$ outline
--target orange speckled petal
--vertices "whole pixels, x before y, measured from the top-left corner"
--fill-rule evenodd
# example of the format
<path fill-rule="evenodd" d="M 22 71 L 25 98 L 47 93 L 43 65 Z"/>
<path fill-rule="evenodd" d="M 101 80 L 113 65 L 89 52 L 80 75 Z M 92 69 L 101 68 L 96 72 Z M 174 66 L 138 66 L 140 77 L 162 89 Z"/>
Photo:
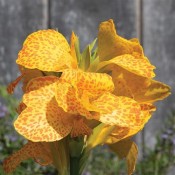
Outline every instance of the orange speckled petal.
<path fill-rule="evenodd" d="M 88 118 L 92 116 L 91 115 L 87 109 L 83 106 L 83 102 L 82 104 L 81 101 L 78 95 L 78 90 L 70 84 L 66 82 L 57 82 L 55 97 L 58 105 L 59 106 L 65 111 L 72 114 L 80 114 L 80 115 L 88 117 Z"/>
<path fill-rule="evenodd" d="M 53 76 L 46 76 L 44 77 L 39 77 L 31 80 L 28 84 L 26 88 L 26 92 L 23 97 L 23 102 L 28 106 L 33 106 L 37 103 L 42 105 L 43 104 L 48 102 L 54 97 L 55 93 L 55 82 L 59 81 L 58 80 L 58 78 Z"/>
<path fill-rule="evenodd" d="M 61 77 L 61 79 L 66 81 L 67 82 L 71 83 L 72 85 L 84 90 L 87 90 L 91 92 L 96 93 L 103 91 L 110 91 L 110 92 L 114 90 L 114 84 L 113 84 L 111 76 L 108 75 L 104 73 L 95 73 L 85 72 L 78 70 L 68 70 L 64 71 Z"/>
<path fill-rule="evenodd" d="M 33 105 L 26 108 L 18 117 L 14 124 L 16 130 L 22 135 L 29 140 L 33 141 L 34 142 L 44 141 L 49 142 L 59 140 L 63 138 L 69 134 L 71 130 L 72 126 L 72 123 L 68 122 L 67 123 L 68 116 L 60 107 L 59 109 L 55 99 L 52 99 L 50 102 L 46 103 L 42 102 L 41 104 L 39 103 L 33 104 Z"/>
<path fill-rule="evenodd" d="M 36 69 L 34 68 L 44 71 L 49 71 L 58 72 L 66 68 L 72 68 L 72 57 L 70 54 L 70 48 L 68 43 L 63 35 L 58 32 L 54 30 L 42 30 L 35 32 L 28 36 L 23 45 L 23 49 L 19 52 L 18 57 L 16 63 L 30 69 Z"/>
<path fill-rule="evenodd" d="M 126 54 L 114 58 L 108 61 L 101 62 L 99 65 L 98 69 L 100 69 L 106 66 L 111 64 L 116 65 L 125 69 L 130 72 L 131 72 L 137 75 L 149 78 L 151 78 L 155 76 L 154 71 L 152 70 L 156 68 L 147 61 L 148 60 L 142 59 L 137 59 L 132 56 L 133 55 Z"/>
<path fill-rule="evenodd" d="M 40 70 L 34 69 L 30 69 L 24 68 L 24 67 L 19 65 L 19 70 L 20 68 L 21 73 L 25 73 L 23 79 L 22 80 L 23 84 L 22 89 L 25 93 L 26 89 L 26 87 L 28 83 L 31 79 L 33 79 L 37 77 L 42 77 L 43 75 L 43 74 Z"/>
<path fill-rule="evenodd" d="M 158 81 L 150 79 L 145 77 L 139 76 L 128 71 L 120 67 L 115 66 L 115 69 L 112 69 L 112 77 L 115 87 L 114 94 L 117 95 L 122 95 L 126 96 L 131 97 L 131 94 L 132 94 L 135 100 L 142 103 L 150 103 L 154 102 L 158 100 L 161 100 L 167 97 L 170 93 L 170 87 Z M 130 92 L 131 90 L 131 93 L 128 93 Z"/>
<path fill-rule="evenodd" d="M 111 125 L 117 125 L 121 127 L 135 127 L 140 125 L 141 119 L 140 117 L 141 113 L 140 105 L 135 101 L 134 100 L 127 97 L 123 97 L 123 96 L 118 97 L 114 95 L 109 93 L 106 93 L 104 94 L 96 100 L 92 102 L 92 105 L 96 106 L 100 111 L 100 114 L 97 113 L 97 115 L 93 117 L 95 117 L 95 118 L 103 123 Z"/>
<path fill-rule="evenodd" d="M 9 157 L 4 160 L 3 164 L 3 168 L 6 173 L 10 173 L 14 171 L 19 164 L 23 161 L 30 158 L 33 158 L 39 161 L 40 162 L 42 162 L 42 165 L 47 165 L 52 163 L 51 155 L 50 154 L 44 145 L 48 143 L 40 143 L 28 142 L 27 144 L 23 146 L 20 150 L 16 152 Z"/>
<path fill-rule="evenodd" d="M 26 107 L 26 106 L 22 101 L 18 106 L 16 110 L 19 115 Z"/>
<path fill-rule="evenodd" d="M 131 54 L 135 52 L 136 52 L 141 56 L 143 55 L 143 51 L 141 46 L 137 40 L 137 43 L 135 39 L 131 40 L 127 40 L 117 35 L 114 23 L 113 24 L 113 20 L 109 20 L 101 23 L 99 27 L 98 40 L 98 52 L 100 61 L 105 61 L 113 58 L 120 55 L 127 54 Z"/>
<path fill-rule="evenodd" d="M 74 122 L 73 127 L 71 133 L 71 137 L 75 137 L 79 136 L 90 135 L 92 133 L 92 129 L 88 127 L 85 123 L 83 118 L 79 117 L 78 116 L 75 120 L 74 118 Z"/>
<path fill-rule="evenodd" d="M 38 77 L 31 80 L 27 85 L 26 89 L 26 93 L 31 92 L 29 91 L 39 90 L 41 88 L 47 88 L 47 86 L 48 86 L 55 83 L 55 82 L 59 80 L 60 79 L 54 76 L 45 76 L 43 77 Z M 46 93 L 47 90 L 48 93 L 48 89 L 44 92 Z"/>

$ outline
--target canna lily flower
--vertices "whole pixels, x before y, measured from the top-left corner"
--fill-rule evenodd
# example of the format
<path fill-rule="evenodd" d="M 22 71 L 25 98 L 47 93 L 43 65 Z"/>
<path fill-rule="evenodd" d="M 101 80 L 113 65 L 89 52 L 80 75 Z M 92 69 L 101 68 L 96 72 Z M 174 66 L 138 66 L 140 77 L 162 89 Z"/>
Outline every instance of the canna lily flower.
<path fill-rule="evenodd" d="M 20 67 L 22 75 L 9 85 L 8 90 L 12 92 L 17 83 L 22 79 L 24 83 L 23 89 L 24 93 L 21 105 L 21 109 L 18 117 L 14 123 L 15 129 L 28 140 L 28 145 L 36 145 L 42 154 L 41 159 L 46 160 L 46 164 L 53 164 L 58 170 L 60 174 L 67 174 L 70 168 L 70 173 L 81 174 L 90 151 L 96 146 L 101 144 L 105 144 L 121 158 L 126 158 L 128 167 L 128 175 L 132 174 L 134 170 L 137 158 L 137 145 L 130 139 L 141 130 L 151 117 L 152 112 L 156 110 L 154 102 L 161 100 L 169 95 L 170 89 L 167 85 L 152 79 L 155 75 L 153 71 L 154 67 L 144 55 L 143 50 L 137 39 L 127 40 L 117 35 L 113 21 L 109 20 L 100 24 L 98 38 L 98 48 L 94 49 L 96 40 L 86 47 L 82 54 L 80 53 L 78 37 L 72 32 L 70 47 L 66 40 L 59 32 L 52 30 L 42 30 L 29 35 L 25 42 L 22 49 L 18 55 L 17 63 Z M 29 157 L 36 159 L 37 152 L 29 155 L 25 153 L 25 149 L 28 153 L 28 146 L 24 146 L 20 151 L 5 160 L 4 165 L 6 172 L 12 172 L 21 161 Z M 64 152 L 59 160 L 57 153 Z M 44 153 L 43 149 L 47 149 L 48 154 Z M 19 157 L 19 161 L 15 162 L 16 157 Z M 62 165 L 60 159 L 64 160 Z M 33 151 L 33 146 L 29 147 Z M 58 145 L 59 149 L 54 147 Z M 75 168 L 74 162 L 77 167 Z"/>

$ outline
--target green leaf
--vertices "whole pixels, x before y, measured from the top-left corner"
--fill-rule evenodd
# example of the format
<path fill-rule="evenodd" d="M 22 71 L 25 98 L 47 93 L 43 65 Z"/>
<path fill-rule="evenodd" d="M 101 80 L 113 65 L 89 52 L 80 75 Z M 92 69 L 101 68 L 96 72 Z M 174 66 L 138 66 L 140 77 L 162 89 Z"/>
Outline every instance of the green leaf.
<path fill-rule="evenodd" d="M 91 55 L 90 50 L 90 46 L 87 46 L 84 50 L 81 56 L 82 59 L 80 64 L 80 68 L 86 71 L 89 67 L 90 63 Z"/>
<path fill-rule="evenodd" d="M 125 139 L 121 141 L 116 143 L 112 144 L 109 145 L 109 148 L 117 154 L 121 159 L 126 158 L 127 165 L 128 171 L 128 175 L 130 175 L 134 172 L 137 159 L 138 153 L 137 145 L 132 141 L 129 139 Z"/>
<path fill-rule="evenodd" d="M 82 59 L 81 53 L 80 50 L 79 38 L 77 36 L 75 43 L 75 50 L 77 58 L 77 62 L 80 63 Z"/>

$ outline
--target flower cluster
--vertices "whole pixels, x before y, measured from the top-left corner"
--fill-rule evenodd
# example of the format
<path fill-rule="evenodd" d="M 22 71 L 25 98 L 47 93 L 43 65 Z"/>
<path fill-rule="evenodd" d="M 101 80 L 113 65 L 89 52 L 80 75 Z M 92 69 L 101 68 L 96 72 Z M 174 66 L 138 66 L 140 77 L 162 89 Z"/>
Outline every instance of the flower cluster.
<path fill-rule="evenodd" d="M 11 173 L 24 159 L 33 158 L 42 165 L 53 164 L 58 170 L 61 175 L 65 174 L 68 169 L 76 174 L 81 174 L 90 150 L 96 146 L 102 144 L 106 144 L 121 158 L 126 158 L 128 166 L 128 175 L 134 171 L 135 164 L 137 157 L 137 147 L 135 143 L 131 141 L 131 137 L 140 131 L 151 117 L 151 113 L 155 110 L 154 102 L 161 100 L 170 94 L 170 89 L 167 85 L 152 79 L 155 75 L 153 71 L 155 67 L 149 62 L 148 58 L 144 55 L 142 47 L 137 39 L 127 40 L 119 36 L 116 32 L 113 20 L 108 20 L 100 24 L 98 34 L 96 47 L 96 40 L 86 47 L 82 53 L 80 53 L 78 36 L 72 33 L 70 46 L 62 34 L 54 30 L 42 30 L 35 32 L 28 36 L 23 45 L 22 49 L 18 55 L 17 63 L 22 75 L 8 86 L 9 93 L 12 93 L 19 81 L 23 79 L 23 88 L 24 94 L 18 109 L 19 116 L 14 123 L 15 129 L 29 141 L 22 149 L 15 153 L 4 161 L 4 170 Z M 78 162 L 76 169 L 72 164 L 74 160 Z"/>

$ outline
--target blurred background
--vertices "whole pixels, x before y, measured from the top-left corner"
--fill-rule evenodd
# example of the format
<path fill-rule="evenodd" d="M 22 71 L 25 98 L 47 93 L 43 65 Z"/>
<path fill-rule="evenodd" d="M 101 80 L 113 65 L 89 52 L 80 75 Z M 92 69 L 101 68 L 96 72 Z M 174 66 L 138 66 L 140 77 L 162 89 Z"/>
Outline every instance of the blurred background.
<path fill-rule="evenodd" d="M 8 155 L 18 148 L 26 141 L 16 133 L 13 128 L 12 123 L 16 116 L 15 111 L 16 106 L 21 97 L 21 92 L 19 87 L 15 92 L 15 96 L 9 96 L 6 92 L 4 87 L 17 77 L 19 73 L 15 60 L 25 38 L 31 33 L 40 29 L 46 29 L 50 28 L 57 29 L 69 40 L 72 30 L 79 36 L 82 48 L 91 42 L 96 38 L 98 30 L 98 26 L 101 22 L 112 18 L 116 25 L 118 34 L 128 39 L 138 37 L 144 48 L 145 54 L 156 67 L 156 79 L 165 83 L 172 87 L 172 95 L 163 101 L 157 103 L 157 110 L 145 128 L 135 139 L 139 146 L 139 163 L 135 174 L 142 175 L 175 175 L 175 117 L 174 113 L 175 107 L 175 77 L 174 79 L 175 71 L 175 0 L 78 0 L 0 0 L 0 163 Z M 100 175 L 127 174 L 124 170 L 124 163 L 119 163 L 117 159 L 104 147 L 104 151 L 100 151 L 101 148 L 97 148 L 90 159 L 90 162 L 85 173 L 87 175 Z M 22 175 L 29 174 L 54 174 L 54 170 L 45 168 L 41 168 L 29 161 L 22 164 L 17 173 Z M 0 174 L 3 174 L 2 170 L 0 170 Z"/>

